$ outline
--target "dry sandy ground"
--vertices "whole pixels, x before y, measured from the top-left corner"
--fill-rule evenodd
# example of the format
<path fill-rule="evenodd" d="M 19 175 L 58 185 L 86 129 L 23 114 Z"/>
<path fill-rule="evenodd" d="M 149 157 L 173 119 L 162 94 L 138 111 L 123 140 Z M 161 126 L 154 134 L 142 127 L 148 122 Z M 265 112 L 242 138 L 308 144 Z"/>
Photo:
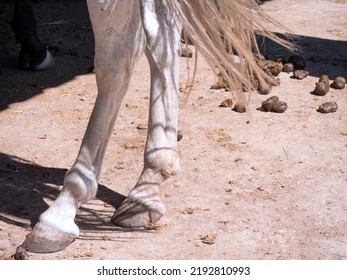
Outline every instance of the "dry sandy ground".
<path fill-rule="evenodd" d="M 264 3 L 263 8 L 274 18 L 281 21 L 294 34 L 305 58 L 310 75 L 305 80 L 295 80 L 287 73 L 280 73 L 281 84 L 267 96 L 256 94 L 251 95 L 249 114 L 242 114 L 218 106 L 223 99 L 230 97 L 230 92 L 209 90 L 210 85 L 215 82 L 215 76 L 200 56 L 198 63 L 198 71 L 190 97 L 181 92 L 179 127 L 184 136 L 179 143 L 182 172 L 162 185 L 162 196 L 168 210 L 156 231 L 121 231 L 109 222 L 114 209 L 133 186 L 141 170 L 146 131 L 137 129 L 138 124 L 146 124 L 148 106 L 149 74 L 147 62 L 143 56 L 137 67 L 127 96 L 113 132 L 105 160 L 97 198 L 82 206 L 76 218 L 81 230 L 80 237 L 63 251 L 51 254 L 29 254 L 29 259 L 347 259 L 347 90 L 331 90 L 325 97 L 310 95 L 320 75 L 327 74 L 332 81 L 338 75 L 347 77 L 347 1 L 294 1 L 275 0 Z M 92 36 L 84 1 L 46 1 L 35 4 L 41 38 L 54 50 L 57 62 L 56 69 L 42 73 L 19 70 L 13 66 L 18 51 L 8 25 L 11 17 L 11 2 L 0 3 L 1 44 L 0 70 L 0 259 L 9 259 L 37 221 L 39 215 L 53 201 L 61 187 L 64 174 L 74 161 L 96 96 L 95 76 L 86 72 L 93 62 Z M 261 102 L 274 94 L 288 103 L 288 109 L 283 114 L 267 113 L 256 110 Z M 322 114 L 315 111 L 324 101 L 335 101 L 339 107 L 336 113 Z M 265 49 L 270 57 L 284 55 L 287 59 L 290 54 L 269 44 Z M 192 71 L 194 61 L 182 58 L 182 86 L 186 80 L 188 62 Z"/>

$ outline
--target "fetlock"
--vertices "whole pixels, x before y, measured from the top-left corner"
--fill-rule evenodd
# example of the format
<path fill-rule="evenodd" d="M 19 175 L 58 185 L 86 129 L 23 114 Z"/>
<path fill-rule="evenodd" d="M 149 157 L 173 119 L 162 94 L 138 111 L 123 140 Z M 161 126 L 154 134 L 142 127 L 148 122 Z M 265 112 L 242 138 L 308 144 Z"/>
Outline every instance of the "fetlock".
<path fill-rule="evenodd" d="M 180 167 L 178 154 L 176 150 L 170 150 L 172 151 L 164 150 L 164 149 L 161 151 L 157 151 L 149 155 L 145 156 L 145 168 L 147 168 L 160 172 L 163 176 L 168 177 L 178 174 L 180 171 Z"/>
<path fill-rule="evenodd" d="M 86 168 L 79 166 L 78 168 L 74 167 L 67 172 L 64 178 L 64 186 L 63 191 L 66 191 L 70 193 L 78 205 L 77 207 L 95 197 L 96 195 L 98 185 L 97 180 L 95 174 Z"/>

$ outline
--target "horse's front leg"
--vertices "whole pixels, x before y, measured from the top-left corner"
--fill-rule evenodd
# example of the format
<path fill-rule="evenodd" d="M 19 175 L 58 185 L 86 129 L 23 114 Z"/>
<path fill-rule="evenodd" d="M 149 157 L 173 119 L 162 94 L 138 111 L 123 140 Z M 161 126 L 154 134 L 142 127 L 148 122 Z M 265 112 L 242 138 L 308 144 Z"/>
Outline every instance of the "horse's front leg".
<path fill-rule="evenodd" d="M 28 251 L 40 253 L 53 252 L 61 250 L 68 246 L 79 234 L 79 229 L 74 221 L 77 211 L 82 204 L 90 200 L 96 195 L 99 175 L 103 158 L 107 144 L 121 101 L 126 90 L 124 84 L 116 96 L 108 92 L 99 92 L 78 156 L 74 164 L 65 176 L 63 189 L 57 198 L 47 210 L 41 214 L 39 221 L 23 243 L 23 247 Z M 118 80 L 119 83 L 126 81 L 128 77 L 122 77 L 126 80 Z M 104 80 L 105 84 L 110 81 Z"/>
<path fill-rule="evenodd" d="M 140 19 L 138 1 L 120 1 L 115 10 L 113 6 L 99 8 L 99 2 L 90 0 L 88 4 L 94 31 L 95 41 L 95 67 L 98 90 L 98 94 L 88 126 L 77 158 L 73 166 L 67 173 L 64 180 L 64 186 L 59 196 L 53 203 L 40 217 L 32 232 L 28 235 L 22 246 L 30 252 L 52 252 L 62 250 L 72 242 L 79 234 L 79 229 L 74 221 L 78 208 L 96 195 L 98 183 L 102 162 L 108 141 L 122 101 L 127 90 L 134 65 L 139 58 L 143 51 L 144 39 L 144 33 Z"/>
<path fill-rule="evenodd" d="M 165 207 L 160 197 L 159 187 L 168 176 L 176 174 L 179 170 L 179 164 L 177 148 L 178 95 L 178 71 L 179 61 L 178 50 L 180 35 L 180 29 L 175 21 L 174 14 L 170 12 L 168 4 L 164 1 L 142 1 L 141 11 L 146 37 L 146 44 L 145 52 L 150 65 L 151 75 L 151 83 L 150 106 L 147 141 L 144 156 L 144 168 L 137 183 L 119 209 L 117 210 L 112 218 L 113 223 L 119 226 L 130 227 L 147 227 L 158 221 L 165 211 Z"/>

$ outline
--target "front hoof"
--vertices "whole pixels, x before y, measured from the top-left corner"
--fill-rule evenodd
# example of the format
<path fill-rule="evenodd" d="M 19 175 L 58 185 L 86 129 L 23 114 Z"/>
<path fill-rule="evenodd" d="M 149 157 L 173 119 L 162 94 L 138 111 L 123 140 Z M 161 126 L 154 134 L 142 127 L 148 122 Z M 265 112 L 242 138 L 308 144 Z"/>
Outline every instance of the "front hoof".
<path fill-rule="evenodd" d="M 75 234 L 67 233 L 49 225 L 41 224 L 40 222 L 36 225 L 32 231 L 26 238 L 22 245 L 24 249 L 30 252 L 37 253 L 51 253 L 59 251 L 64 249 L 75 240 L 76 236 Z"/>
<path fill-rule="evenodd" d="M 111 220 L 117 226 L 131 228 L 143 228 L 147 229 L 157 222 L 163 215 L 165 211 L 165 208 L 162 202 L 158 199 L 155 203 L 155 207 L 150 207 L 144 204 L 126 199 L 120 207 L 114 214 Z"/>

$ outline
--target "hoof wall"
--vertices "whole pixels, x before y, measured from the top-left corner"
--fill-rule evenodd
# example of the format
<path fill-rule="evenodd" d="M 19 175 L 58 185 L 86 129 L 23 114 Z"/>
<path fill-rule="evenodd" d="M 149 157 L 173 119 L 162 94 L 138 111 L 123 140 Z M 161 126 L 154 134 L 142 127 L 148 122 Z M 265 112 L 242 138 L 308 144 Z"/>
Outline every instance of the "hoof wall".
<path fill-rule="evenodd" d="M 121 206 L 114 214 L 111 220 L 116 226 L 130 228 L 144 228 L 146 229 L 157 222 L 162 216 L 165 210 L 164 205 L 160 202 L 161 209 L 149 209 L 147 206 L 126 200 L 125 200 Z"/>
<path fill-rule="evenodd" d="M 32 232 L 28 235 L 22 245 L 22 248 L 30 252 L 37 253 L 51 253 L 59 251 L 65 248 L 75 240 L 76 236 L 73 234 L 67 233 L 53 227 L 45 225 L 37 224 L 34 228 Z"/>

